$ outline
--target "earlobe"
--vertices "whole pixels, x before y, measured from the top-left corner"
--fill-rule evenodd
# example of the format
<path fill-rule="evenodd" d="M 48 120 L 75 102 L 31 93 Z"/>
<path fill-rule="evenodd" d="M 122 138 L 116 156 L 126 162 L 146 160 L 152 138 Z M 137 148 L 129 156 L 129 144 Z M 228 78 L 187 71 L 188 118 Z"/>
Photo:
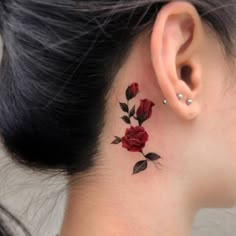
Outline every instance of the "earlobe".
<path fill-rule="evenodd" d="M 203 34 L 202 22 L 194 6 L 186 2 L 179 1 L 169 3 L 162 8 L 158 14 L 153 29 L 151 37 L 151 57 L 157 81 L 164 96 L 169 105 L 174 111 L 176 113 L 184 119 L 190 120 L 196 118 L 200 111 L 201 104 L 197 99 L 202 83 L 201 70 L 202 66 L 199 52 L 202 44 Z M 178 99 L 178 94 L 182 94 L 185 99 Z"/>

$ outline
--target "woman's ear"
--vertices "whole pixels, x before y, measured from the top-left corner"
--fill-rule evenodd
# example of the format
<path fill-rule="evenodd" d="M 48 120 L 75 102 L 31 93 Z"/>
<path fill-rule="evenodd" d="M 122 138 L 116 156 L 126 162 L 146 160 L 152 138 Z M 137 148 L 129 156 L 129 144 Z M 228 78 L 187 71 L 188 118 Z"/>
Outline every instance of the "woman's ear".
<path fill-rule="evenodd" d="M 198 96 L 201 90 L 202 82 L 202 71 L 201 56 L 200 52 L 203 44 L 204 29 L 199 15 L 195 8 L 192 4 L 182 1 L 175 1 L 169 3 L 162 7 L 155 21 L 151 37 L 151 58 L 156 78 L 162 92 L 169 105 L 178 115 L 184 119 L 189 120 L 196 118 L 200 111 L 201 105 Z M 184 100 L 180 101 L 177 97 L 179 93 L 184 96 Z M 192 100 L 192 104 L 190 105 L 186 103 L 187 98 Z"/>

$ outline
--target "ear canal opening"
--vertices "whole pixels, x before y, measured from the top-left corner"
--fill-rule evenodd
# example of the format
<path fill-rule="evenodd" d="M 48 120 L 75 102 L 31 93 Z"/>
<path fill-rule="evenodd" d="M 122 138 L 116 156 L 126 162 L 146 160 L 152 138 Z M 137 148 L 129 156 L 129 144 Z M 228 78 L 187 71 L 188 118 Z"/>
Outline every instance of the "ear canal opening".
<path fill-rule="evenodd" d="M 181 69 L 181 78 L 192 90 L 191 74 L 192 76 L 192 68 L 188 65 L 184 65 Z"/>

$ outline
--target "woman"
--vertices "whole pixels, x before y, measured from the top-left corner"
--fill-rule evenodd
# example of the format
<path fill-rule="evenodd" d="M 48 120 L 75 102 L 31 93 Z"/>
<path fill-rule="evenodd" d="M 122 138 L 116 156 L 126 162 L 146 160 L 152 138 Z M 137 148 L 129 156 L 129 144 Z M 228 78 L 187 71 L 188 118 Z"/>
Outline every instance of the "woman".
<path fill-rule="evenodd" d="M 12 158 L 22 164 L 38 170 L 58 171 L 66 174 L 68 178 L 68 199 L 63 223 L 60 232 L 60 236 L 122 235 L 137 236 L 186 236 L 191 234 L 191 227 L 195 214 L 199 209 L 207 207 L 234 207 L 236 203 L 236 150 L 235 63 L 235 55 L 236 4 L 234 0 L 199 0 L 177 1 L 145 0 L 128 1 L 26 0 L 1 0 L 1 31 L 4 47 L 1 67 L 0 92 L 0 128 L 2 140 Z"/>

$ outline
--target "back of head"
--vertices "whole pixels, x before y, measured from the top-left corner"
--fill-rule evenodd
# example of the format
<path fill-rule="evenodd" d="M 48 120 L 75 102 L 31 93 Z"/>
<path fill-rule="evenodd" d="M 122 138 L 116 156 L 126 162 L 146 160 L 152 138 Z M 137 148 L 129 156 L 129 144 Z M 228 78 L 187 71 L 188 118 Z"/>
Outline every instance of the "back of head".
<path fill-rule="evenodd" d="M 44 1 L 31 0 L 17 1 L 12 0 L 5 3 L 5 10 L 2 33 L 4 45 L 0 79 L 0 111 L 1 115 L 0 122 L 0 131 L 5 145 L 12 156 L 22 163 L 38 169 L 55 169 L 70 174 L 86 170 L 93 165 L 93 158 L 98 146 L 98 138 L 102 128 L 105 109 L 105 99 L 107 90 L 111 87 L 113 75 L 128 49 L 129 44 L 137 32 L 128 33 L 132 24 L 144 13 L 144 3 L 140 4 L 142 7 L 136 9 L 130 4 L 135 12 L 134 17 L 130 21 L 130 26 L 126 24 L 130 15 L 129 5 L 119 3 L 116 8 L 114 2 L 98 2 L 94 5 L 88 2 L 71 0 L 65 1 L 56 0 Z M 147 23 L 153 14 L 159 7 L 153 6 L 139 24 L 143 27 Z M 112 9 L 116 9 L 114 13 L 112 13 Z"/>

